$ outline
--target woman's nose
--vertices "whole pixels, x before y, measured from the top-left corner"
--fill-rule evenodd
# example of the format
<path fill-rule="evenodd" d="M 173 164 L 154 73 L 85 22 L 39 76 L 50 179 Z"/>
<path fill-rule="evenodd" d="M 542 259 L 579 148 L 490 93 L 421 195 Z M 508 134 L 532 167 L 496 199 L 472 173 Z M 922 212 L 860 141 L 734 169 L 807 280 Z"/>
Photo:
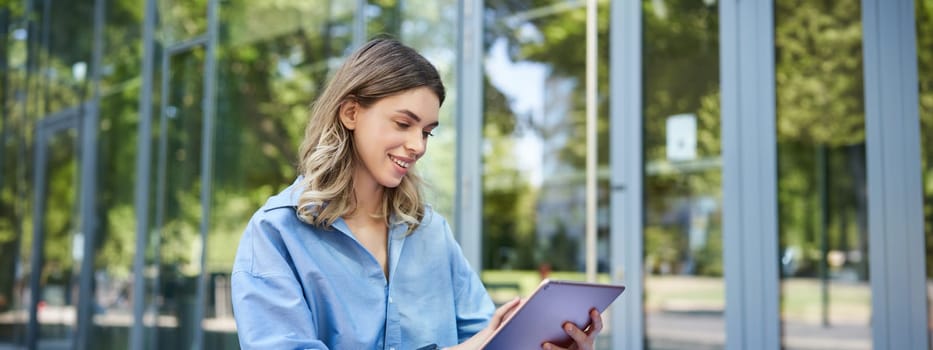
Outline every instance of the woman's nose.
<path fill-rule="evenodd" d="M 424 136 L 422 131 L 417 130 L 417 132 L 413 132 L 408 135 L 406 142 L 406 148 L 412 157 L 416 159 L 420 158 L 424 154 L 427 140 Z"/>

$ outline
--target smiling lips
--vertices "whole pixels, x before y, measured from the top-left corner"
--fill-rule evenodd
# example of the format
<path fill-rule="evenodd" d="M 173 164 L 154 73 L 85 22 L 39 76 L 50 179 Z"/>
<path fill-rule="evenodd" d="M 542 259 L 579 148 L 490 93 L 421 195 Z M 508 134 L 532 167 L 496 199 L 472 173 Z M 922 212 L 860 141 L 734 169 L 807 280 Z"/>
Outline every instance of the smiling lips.
<path fill-rule="evenodd" d="M 413 161 L 406 158 L 401 158 L 391 155 L 389 155 L 390 159 L 396 164 L 405 169 L 409 168 L 409 167 Z"/>

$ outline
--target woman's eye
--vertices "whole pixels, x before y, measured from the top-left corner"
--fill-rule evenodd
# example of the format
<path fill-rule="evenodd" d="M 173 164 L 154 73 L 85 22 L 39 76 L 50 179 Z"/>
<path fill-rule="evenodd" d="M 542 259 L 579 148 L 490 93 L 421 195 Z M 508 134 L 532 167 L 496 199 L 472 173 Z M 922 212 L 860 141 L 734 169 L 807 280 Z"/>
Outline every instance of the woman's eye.
<path fill-rule="evenodd" d="M 409 127 L 410 125 L 406 123 L 400 122 L 396 122 L 397 126 L 402 129 L 405 129 Z"/>
<path fill-rule="evenodd" d="M 424 130 L 423 135 L 424 138 L 432 137 L 435 135 L 431 132 L 425 131 Z"/>

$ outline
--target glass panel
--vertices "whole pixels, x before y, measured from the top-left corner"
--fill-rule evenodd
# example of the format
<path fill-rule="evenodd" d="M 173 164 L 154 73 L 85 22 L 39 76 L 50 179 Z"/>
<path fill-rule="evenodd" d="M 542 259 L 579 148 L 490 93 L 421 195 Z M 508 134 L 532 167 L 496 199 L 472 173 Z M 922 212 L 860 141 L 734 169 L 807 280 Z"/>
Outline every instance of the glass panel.
<path fill-rule="evenodd" d="M 136 243 L 136 215 L 133 205 L 136 178 L 134 174 L 137 154 L 136 139 L 138 116 L 138 85 L 122 93 L 110 95 L 100 101 L 100 123 L 98 132 L 97 213 L 98 222 L 95 243 L 93 319 L 89 349 L 125 348 L 129 342 L 129 333 L 133 323 L 133 267 Z"/>
<path fill-rule="evenodd" d="M 220 14 L 226 30 L 222 31 L 218 48 L 216 114 L 210 225 L 207 243 L 205 272 L 208 276 L 204 319 L 201 326 L 204 331 L 204 347 L 211 349 L 239 349 L 231 306 L 229 277 L 238 243 L 246 221 L 268 198 L 293 182 L 296 176 L 297 152 L 308 117 L 308 106 L 320 93 L 329 74 L 334 71 L 351 48 L 355 1 L 325 1 L 259 2 L 248 0 L 224 1 Z"/>
<path fill-rule="evenodd" d="M 157 7 L 161 40 L 164 43 L 170 44 L 185 41 L 197 36 L 206 34 L 207 30 L 207 6 L 208 0 L 157 0 Z"/>
<path fill-rule="evenodd" d="M 924 197 L 924 229 L 926 241 L 926 269 L 928 296 L 928 317 L 933 318 L 933 290 L 933 50 L 928 49 L 933 47 L 933 0 L 915 0 L 915 7 L 917 36 L 919 103 L 919 112 L 921 127 L 921 145 Z M 933 349 L 933 328 L 929 328 L 930 348 Z"/>
<path fill-rule="evenodd" d="M 644 14 L 644 137 L 645 183 L 644 204 L 645 211 L 644 238 L 646 349 L 721 349 L 724 345 L 724 292 L 722 250 L 722 212 L 719 83 L 719 35 L 718 10 L 715 1 L 652 1 L 644 0 L 643 4 Z"/>
<path fill-rule="evenodd" d="M 88 85 L 93 38 L 93 0 L 78 0 L 61 2 L 43 1 L 33 1 L 36 18 L 34 35 L 30 38 L 33 46 L 33 58 L 31 64 L 36 73 L 31 77 L 29 101 L 33 116 L 44 116 L 78 104 L 90 98 L 90 91 Z"/>
<path fill-rule="evenodd" d="M 454 0 L 410 0 L 404 1 L 383 0 L 370 2 L 367 13 L 378 13 L 376 17 L 369 18 L 369 34 L 373 36 L 383 33 L 389 34 L 415 49 L 437 67 L 446 88 L 446 97 L 439 114 L 439 127 L 434 130 L 434 136 L 430 139 L 424 160 L 418 163 L 420 174 L 428 184 L 425 193 L 428 201 L 433 208 L 452 221 L 454 217 L 454 203 L 456 176 L 456 123 L 455 119 L 457 86 L 456 75 L 456 46 L 451 44 L 457 42 L 457 27 L 449 24 L 457 22 L 457 10 L 458 2 Z M 400 16 L 401 22 L 395 24 Z"/>
<path fill-rule="evenodd" d="M 101 80 L 101 93 L 97 147 L 98 158 L 96 207 L 97 229 L 95 243 L 93 321 L 88 345 L 90 349 L 118 349 L 128 347 L 130 330 L 133 326 L 134 262 L 137 237 L 136 228 L 136 211 L 134 207 L 136 177 L 137 137 L 139 118 L 139 103 L 142 81 L 142 11 L 145 0 L 106 1 L 104 30 L 103 65 Z"/>
<path fill-rule="evenodd" d="M 408 4 L 412 1 L 398 0 L 368 0 L 364 11 L 364 15 L 366 19 L 367 33 L 369 36 L 367 38 L 383 34 L 388 34 L 396 38 L 400 38 L 400 33 L 402 29 L 402 22 L 405 15 L 403 11 L 410 8 Z M 422 3 L 419 5 L 425 5 L 423 1 L 414 1 Z M 419 9 L 417 6 L 413 9 Z"/>
<path fill-rule="evenodd" d="M 28 321 L 28 290 L 26 286 L 29 280 L 25 273 L 29 268 L 28 253 L 31 247 L 24 238 L 27 230 L 23 223 L 31 218 L 28 213 L 31 209 L 32 197 L 26 189 L 27 177 L 32 171 L 32 153 L 26 150 L 27 136 L 33 133 L 26 130 L 21 99 L 25 94 L 25 71 L 27 33 L 23 19 L 24 2 L 15 1 L 0 7 L 0 124 L 0 191 L 0 346 L 25 343 L 26 325 Z"/>
<path fill-rule="evenodd" d="M 37 186 L 31 182 L 36 165 L 34 161 L 36 121 L 53 113 L 78 104 L 87 97 L 86 78 L 78 67 L 90 60 L 92 0 L 81 0 L 58 3 L 32 1 L 31 13 L 24 14 L 26 2 L 8 2 L 0 7 L 0 57 L 0 102 L 3 127 L 0 136 L 2 151 L 0 187 L 0 288 L 0 343 L 25 344 L 29 305 L 34 301 L 39 304 L 40 346 L 68 345 L 75 332 L 77 296 L 77 270 L 80 266 L 80 237 L 77 214 L 77 151 L 75 130 L 53 134 L 47 142 L 49 162 L 41 165 L 47 169 L 47 200 L 44 217 L 39 218 L 43 224 L 45 256 L 41 266 L 31 266 L 31 252 L 33 241 L 33 196 Z M 29 288 L 30 274 L 39 268 L 42 287 L 39 300 L 32 301 Z"/>
<path fill-rule="evenodd" d="M 170 66 L 168 86 L 162 122 L 157 154 L 157 173 L 153 207 L 155 212 L 150 239 L 150 262 L 147 268 L 153 276 L 150 305 L 145 322 L 149 329 L 146 347 L 152 349 L 167 349 L 192 348 L 195 330 L 199 320 L 195 319 L 198 278 L 202 271 L 201 262 L 201 251 L 203 244 L 200 232 L 201 216 L 201 163 L 202 148 L 204 48 L 199 46 L 191 50 L 170 57 Z"/>
<path fill-rule="evenodd" d="M 101 88 L 101 95 L 105 96 L 125 92 L 129 89 L 139 89 L 142 77 L 141 67 L 143 43 L 142 45 L 143 12 L 139 10 L 144 8 L 146 0 L 124 0 L 122 1 L 105 1 L 105 10 L 104 37 L 102 57 Z M 89 78 L 92 73 L 90 63 L 87 68 Z M 138 94 L 132 96 L 138 102 Z M 138 104 L 135 109 L 138 115 Z"/>
<path fill-rule="evenodd" d="M 858 0 L 823 2 L 780 0 L 775 3 L 776 77 L 778 160 L 778 218 L 782 297 L 783 345 L 789 349 L 813 349 L 829 345 L 835 349 L 866 349 L 871 347 L 871 293 L 869 281 L 865 138 L 863 93 L 862 42 L 860 4 Z"/>
<path fill-rule="evenodd" d="M 586 11 L 584 2 L 550 1 L 485 1 L 485 50 L 483 150 L 483 192 L 482 277 L 494 301 L 502 303 L 517 295 L 527 296 L 544 277 L 577 280 L 584 280 L 585 182 L 585 81 Z M 598 147 L 598 281 L 608 282 L 608 148 L 608 99 L 599 97 Z M 600 1 L 598 15 L 598 89 L 600 96 L 608 96 L 608 1 Z M 610 345 L 612 315 L 607 312 L 603 316 L 607 323 L 597 347 L 605 348 Z"/>
<path fill-rule="evenodd" d="M 77 153 L 77 132 L 74 128 L 53 134 L 47 144 L 38 147 L 47 147 L 48 157 L 45 188 L 46 192 L 45 207 L 39 209 L 43 212 L 42 243 L 43 251 L 40 268 L 40 290 L 38 303 L 39 339 L 38 348 L 64 348 L 70 346 L 75 336 L 77 316 L 78 292 L 78 277 L 83 252 L 84 236 L 80 231 L 80 219 L 78 209 L 78 195 L 79 183 Z"/>

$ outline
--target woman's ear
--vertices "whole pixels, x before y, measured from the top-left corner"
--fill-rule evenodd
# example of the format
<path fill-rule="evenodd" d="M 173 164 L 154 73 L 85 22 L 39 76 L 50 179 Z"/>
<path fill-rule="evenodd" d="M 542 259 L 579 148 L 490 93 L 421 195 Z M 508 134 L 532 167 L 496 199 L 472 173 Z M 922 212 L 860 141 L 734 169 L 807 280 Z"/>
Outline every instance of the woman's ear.
<path fill-rule="evenodd" d="M 359 104 L 355 100 L 351 99 L 347 99 L 340 105 L 339 112 L 339 117 L 342 124 L 349 130 L 354 130 L 356 126 L 358 119 L 358 115 L 361 109 Z"/>

